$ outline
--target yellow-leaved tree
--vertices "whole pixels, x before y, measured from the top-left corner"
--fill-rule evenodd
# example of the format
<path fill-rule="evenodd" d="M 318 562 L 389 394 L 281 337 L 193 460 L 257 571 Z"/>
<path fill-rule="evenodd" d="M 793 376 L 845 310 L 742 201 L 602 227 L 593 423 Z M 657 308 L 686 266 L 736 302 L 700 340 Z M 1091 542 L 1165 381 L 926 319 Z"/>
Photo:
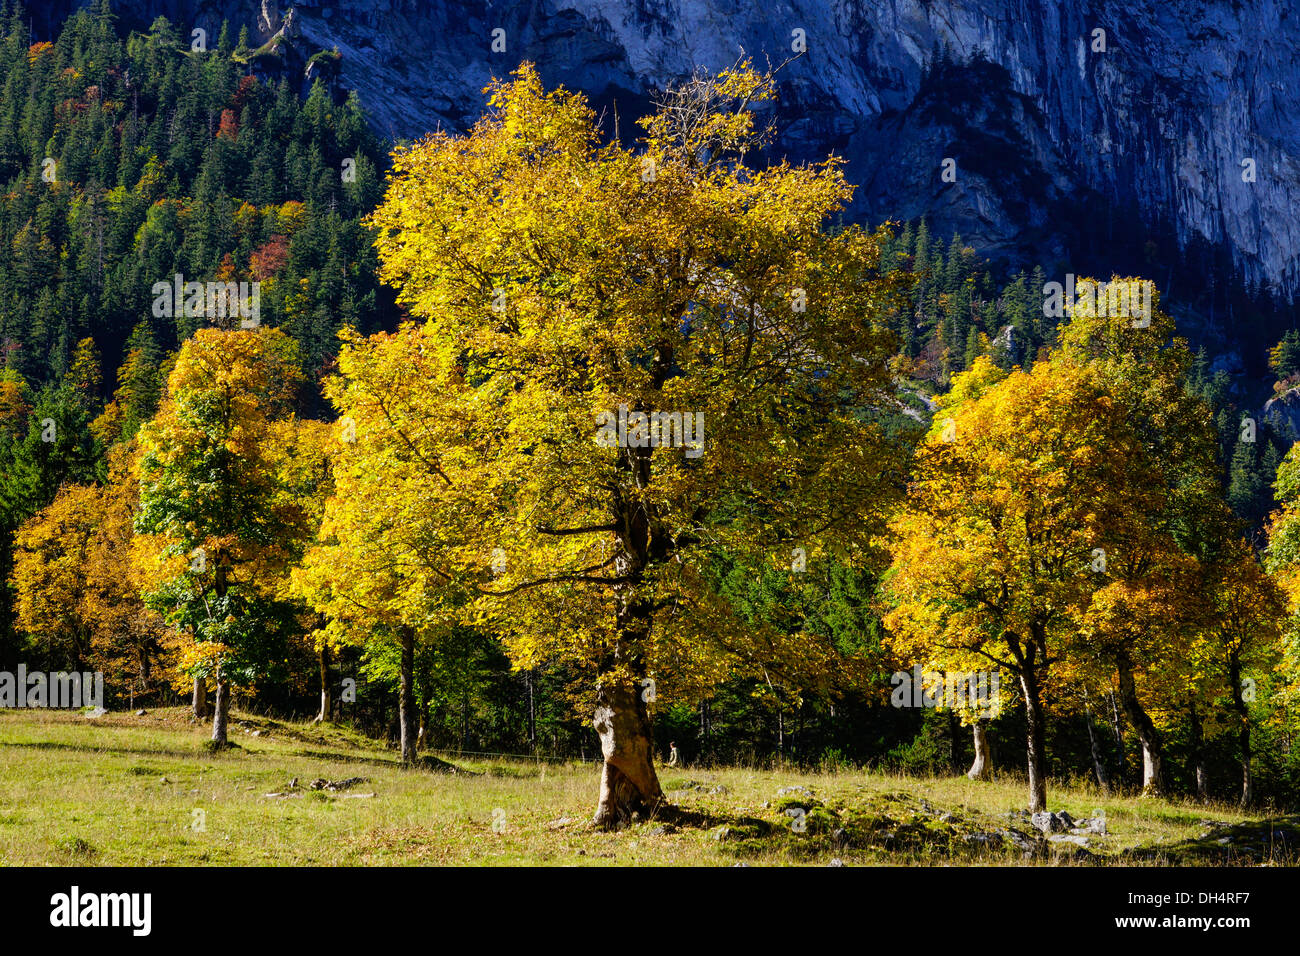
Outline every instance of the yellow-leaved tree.
<path fill-rule="evenodd" d="M 885 588 L 894 608 L 885 619 L 896 647 L 920 656 L 967 660 L 973 652 L 1017 676 L 1026 711 L 1030 809 L 1047 808 L 1043 728 L 1048 704 L 1086 701 L 1087 686 L 1113 685 L 1143 750 L 1143 789 L 1160 792 L 1164 747 L 1160 726 L 1181 713 L 1187 694 L 1203 689 L 1203 676 L 1188 649 L 1225 630 L 1228 608 L 1196 593 L 1220 547 L 1236 533 L 1224 516 L 1209 410 L 1185 388 L 1189 356 L 1152 290 L 1141 313 L 1112 309 L 1094 281 L 1082 280 L 1095 291 L 1074 303 L 1056 349 L 1027 372 L 1016 369 L 1002 378 L 985 358 L 956 380 L 919 455 L 906 510 L 894 526 L 899 540 Z M 1138 280 L 1115 279 L 1110 286 L 1130 290 Z"/>
<path fill-rule="evenodd" d="M 653 762 L 650 710 L 660 701 L 738 673 L 809 679 L 841 662 L 834 649 L 812 635 L 744 625 L 718 588 L 714 556 L 759 567 L 797 546 L 859 564 L 869 559 L 900 474 L 893 446 L 864 410 L 892 404 L 887 315 L 898 281 L 880 276 L 878 235 L 827 227 L 850 195 L 837 158 L 809 166 L 746 166 L 746 153 L 763 142 L 751 110 L 774 94 L 772 78 L 743 64 L 716 77 L 700 75 L 670 92 L 646 121 L 640 150 L 600 142 L 596 117 L 579 94 L 545 90 L 529 64 L 491 88 L 490 111 L 467 136 L 436 134 L 397 152 L 385 199 L 373 216 L 382 273 L 420 324 L 344 348 L 336 403 L 356 424 L 356 448 L 343 453 L 333 530 L 341 539 L 369 535 L 378 544 L 346 550 L 392 554 L 398 589 L 377 588 L 373 619 L 395 627 L 441 627 L 443 610 L 501 633 L 517 667 L 563 658 L 590 673 L 592 718 L 605 755 L 595 823 L 612 828 L 664 800 Z M 409 609 L 423 606 L 425 625 Z"/>
<path fill-rule="evenodd" d="M 1029 806 L 1034 813 L 1046 809 L 1045 696 L 1050 669 L 1060 661 L 1073 636 L 1074 623 L 1096 586 L 1093 567 L 1107 525 L 1122 508 L 1124 489 L 1112 481 L 1114 470 L 1133 454 L 1133 441 L 1120 410 L 1088 368 L 1069 365 L 1057 368 L 1041 362 L 1028 373 L 1015 369 L 1000 380 L 985 357 L 954 381 L 954 401 L 942 406 L 918 454 L 906 509 L 895 522 L 894 562 L 883 583 L 891 609 L 884 619 L 894 648 L 901 654 L 960 668 L 976 657 L 1016 678 L 1026 711 Z"/>
<path fill-rule="evenodd" d="M 304 641 L 317 656 L 320 703 L 317 721 L 329 721 L 333 702 L 329 675 L 330 643 L 325 617 L 306 600 L 294 580 L 320 530 L 327 501 L 333 492 L 333 457 L 337 445 L 335 424 L 329 422 L 309 419 L 288 418 L 274 421 L 270 436 L 271 455 L 278 465 L 278 482 L 281 504 L 296 517 L 288 539 L 291 555 L 273 584 L 273 592 L 280 601 L 292 604 L 299 620 L 292 632 L 293 639 Z"/>
<path fill-rule="evenodd" d="M 1211 409 L 1187 387 L 1192 357 L 1185 341 L 1176 337 L 1174 319 L 1161 309 L 1154 285 L 1148 282 L 1142 309 L 1122 308 L 1122 292 L 1139 290 L 1145 280 L 1116 277 L 1104 285 L 1086 279 L 1051 361 L 1055 367 L 1069 362 L 1090 367 L 1126 418 L 1136 453 L 1116 470 L 1112 480 L 1123 491 L 1122 508 L 1109 516 L 1099 543 L 1106 567 L 1078 624 L 1076 648 L 1067 657 L 1082 668 L 1099 664 L 1102 677 L 1113 684 L 1123 711 L 1134 728 L 1142 754 L 1142 792 L 1155 795 L 1165 790 L 1165 738 L 1170 727 L 1184 716 L 1198 721 L 1188 705 L 1204 692 L 1199 646 L 1208 639 L 1218 647 L 1225 641 L 1232 602 L 1210 581 L 1223 575 L 1213 567 L 1229 555 L 1234 562 L 1246 545 L 1225 504 Z M 1256 588 L 1250 588 L 1251 602 L 1266 596 Z"/>
<path fill-rule="evenodd" d="M 414 670 L 417 641 L 434 642 L 462 621 L 470 587 L 454 555 L 472 508 L 490 509 L 494 504 L 486 486 L 468 480 L 454 496 L 446 493 L 450 473 L 462 474 L 477 466 L 462 438 L 471 413 L 456 403 L 469 394 L 457 387 L 455 372 L 440 366 L 437 353 L 424 331 L 408 325 L 396 334 L 379 333 L 368 339 L 346 331 L 338 362 L 340 374 L 326 381 L 326 392 L 342 414 L 328 438 L 332 465 L 332 490 L 324 501 L 318 539 L 292 574 L 292 590 L 325 619 L 316 636 L 321 648 L 355 644 L 376 652 L 395 647 L 398 656 L 400 750 L 403 763 L 415 762 L 418 737 Z"/>

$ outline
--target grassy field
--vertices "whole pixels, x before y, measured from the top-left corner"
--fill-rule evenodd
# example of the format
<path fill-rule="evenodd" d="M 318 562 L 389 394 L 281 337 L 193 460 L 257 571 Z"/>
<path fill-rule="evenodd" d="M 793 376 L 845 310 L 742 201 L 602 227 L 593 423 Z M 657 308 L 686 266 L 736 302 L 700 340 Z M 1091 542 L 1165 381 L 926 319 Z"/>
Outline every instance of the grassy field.
<path fill-rule="evenodd" d="M 817 774 L 788 770 L 661 768 L 661 779 L 677 810 L 611 835 L 589 827 L 597 783 L 596 765 L 451 758 L 457 771 L 402 770 L 392 752 L 345 731 L 232 714 L 232 739 L 239 749 L 213 755 L 203 747 L 209 732 L 178 709 L 90 718 L 62 711 L 0 711 L 0 865 L 715 865 L 1048 864 L 1288 864 L 1296 861 L 1300 821 L 1187 802 L 1101 797 L 1093 791 L 1051 788 L 1050 806 L 1079 818 L 1104 809 L 1107 834 L 1085 834 L 1086 844 L 1044 841 L 1023 814 L 1024 785 L 1015 779 L 975 783 L 963 778 L 909 778 L 857 771 Z M 312 789 L 313 781 L 340 783 L 362 778 L 339 790 Z"/>

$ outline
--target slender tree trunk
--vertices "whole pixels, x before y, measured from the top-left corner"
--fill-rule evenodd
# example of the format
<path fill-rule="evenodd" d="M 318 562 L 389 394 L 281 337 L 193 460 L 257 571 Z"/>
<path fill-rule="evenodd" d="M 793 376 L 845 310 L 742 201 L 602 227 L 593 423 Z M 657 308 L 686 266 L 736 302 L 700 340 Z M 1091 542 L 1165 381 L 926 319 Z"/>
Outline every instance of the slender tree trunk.
<path fill-rule="evenodd" d="M 1164 794 L 1164 757 L 1163 742 L 1158 731 L 1150 717 L 1142 706 L 1137 693 L 1133 669 L 1127 655 L 1122 653 L 1118 656 L 1117 665 L 1121 703 L 1127 717 L 1134 727 L 1140 742 L 1143 758 L 1143 770 L 1142 789 L 1144 795 L 1158 796 Z"/>
<path fill-rule="evenodd" d="M 152 689 L 151 663 L 148 648 L 144 642 L 137 644 L 138 674 L 142 696 L 148 695 Z"/>
<path fill-rule="evenodd" d="M 328 723 L 331 718 L 331 697 L 329 679 L 329 657 L 327 645 L 322 644 L 318 653 L 319 671 L 320 707 L 315 723 Z"/>
<path fill-rule="evenodd" d="M 1125 752 L 1123 732 L 1120 719 L 1120 713 L 1114 692 L 1110 691 L 1108 695 L 1111 706 L 1110 711 L 1110 724 L 1116 747 L 1117 758 L 1117 774 L 1122 789 L 1127 773 L 1127 764 Z"/>
<path fill-rule="evenodd" d="M 414 655 L 415 633 L 413 628 L 406 627 L 401 630 L 401 657 L 399 681 L 399 709 L 401 762 L 406 765 L 416 761 L 417 719 L 414 685 Z"/>
<path fill-rule="evenodd" d="M 230 690 L 229 680 L 225 673 L 223 666 L 219 663 L 216 670 L 216 690 L 215 705 L 213 709 L 213 725 L 212 742 L 216 748 L 224 748 L 228 746 L 228 738 L 227 733 Z M 219 598 L 224 598 L 227 592 L 227 570 L 222 554 L 219 553 L 215 573 L 215 591 Z"/>
<path fill-rule="evenodd" d="M 960 722 L 955 712 L 950 710 L 948 714 L 949 746 L 950 763 L 953 771 L 959 773 L 961 761 L 960 754 L 960 739 L 961 733 Z"/>
<path fill-rule="evenodd" d="M 213 713 L 213 723 L 212 742 L 216 747 L 223 748 L 229 745 L 227 735 L 230 689 L 229 679 L 218 669 L 216 684 L 216 698 Z"/>
<path fill-rule="evenodd" d="M 975 780 L 986 779 L 988 768 L 988 746 L 987 723 L 986 719 L 976 719 L 972 725 L 974 745 L 974 760 L 967 774 L 968 778 Z"/>
<path fill-rule="evenodd" d="M 1240 732 L 1240 743 L 1242 755 L 1242 789 L 1240 803 L 1242 807 L 1251 807 L 1254 801 L 1250 743 L 1250 730 L 1247 724 Z"/>
<path fill-rule="evenodd" d="M 699 751 L 695 762 L 702 763 L 708 750 L 708 700 L 701 700 L 699 703 Z"/>
<path fill-rule="evenodd" d="M 1027 731 L 1027 756 L 1029 803 L 1029 811 L 1033 813 L 1045 811 L 1047 807 L 1047 792 L 1045 770 L 1045 720 L 1041 700 L 1040 677 L 1031 659 L 1021 670 L 1019 676 L 1026 709 Z"/>
<path fill-rule="evenodd" d="M 798 719 L 793 746 L 797 758 L 800 754 L 804 738 L 805 712 L 805 701 L 801 701 L 798 710 Z"/>
<path fill-rule="evenodd" d="M 1189 725 L 1191 741 L 1191 757 L 1195 777 L 1197 798 L 1203 802 L 1208 799 L 1208 778 L 1205 760 L 1202 722 L 1193 702 L 1189 707 Z"/>
<path fill-rule="evenodd" d="M 204 678 L 196 675 L 193 680 L 192 701 L 193 716 L 199 720 L 205 720 L 210 716 L 208 705 L 206 684 Z"/>
<path fill-rule="evenodd" d="M 534 686 L 534 674 L 533 670 L 526 671 L 528 699 L 529 727 L 529 738 L 530 752 L 535 754 L 537 749 L 535 703 Z"/>
<path fill-rule="evenodd" d="M 1109 795 L 1110 787 L 1099 740 L 1095 731 L 1093 717 L 1088 700 L 1086 687 L 1082 689 L 1085 706 L 1085 719 L 1090 745 L 1090 749 L 1094 770 L 1099 787 L 1103 794 Z"/>
<path fill-rule="evenodd" d="M 1253 804 L 1253 784 L 1251 766 L 1251 731 L 1248 706 L 1245 700 L 1242 685 L 1240 659 L 1234 654 L 1228 660 L 1228 675 L 1233 705 L 1239 724 L 1238 736 L 1242 777 L 1242 788 L 1240 798 L 1240 805 L 1247 808 Z"/>
<path fill-rule="evenodd" d="M 469 725 L 469 697 L 467 688 L 462 690 L 462 728 L 460 749 L 463 753 L 467 748 Z"/>

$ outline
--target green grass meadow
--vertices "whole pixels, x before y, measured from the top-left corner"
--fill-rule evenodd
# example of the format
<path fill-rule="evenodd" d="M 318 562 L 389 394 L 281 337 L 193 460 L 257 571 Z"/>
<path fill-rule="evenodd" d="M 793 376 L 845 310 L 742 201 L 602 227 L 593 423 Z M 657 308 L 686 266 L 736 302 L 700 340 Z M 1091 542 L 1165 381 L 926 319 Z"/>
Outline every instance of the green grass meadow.
<path fill-rule="evenodd" d="M 392 751 L 342 729 L 231 714 L 233 751 L 208 753 L 208 729 L 177 708 L 145 713 L 111 713 L 99 718 L 54 711 L 0 711 L 0 864 L 11 866 L 550 865 L 722 866 L 727 865 L 1051 865 L 1288 864 L 1295 861 L 1300 821 L 1187 802 L 1100 796 L 1094 789 L 1051 787 L 1048 805 L 1080 819 L 1104 810 L 1107 834 L 1086 836 L 1087 845 L 1041 839 L 1024 814 L 1024 781 L 902 777 L 858 770 L 808 774 L 794 769 L 660 768 L 673 809 L 613 834 L 591 828 L 599 772 L 595 764 L 442 756 L 456 770 L 402 769 Z M 363 778 L 340 790 L 312 789 L 313 781 L 336 783 Z"/>

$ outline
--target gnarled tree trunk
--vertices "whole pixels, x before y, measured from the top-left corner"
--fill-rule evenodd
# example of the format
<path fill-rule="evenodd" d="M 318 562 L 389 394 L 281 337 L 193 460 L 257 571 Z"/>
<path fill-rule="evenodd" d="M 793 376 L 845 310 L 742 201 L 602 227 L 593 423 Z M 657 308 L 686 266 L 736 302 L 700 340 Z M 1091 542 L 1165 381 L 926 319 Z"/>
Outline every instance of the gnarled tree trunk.
<path fill-rule="evenodd" d="M 203 720 L 210 716 L 208 707 L 207 690 L 204 678 L 196 675 L 193 680 L 192 701 L 193 716 L 199 720 Z"/>
<path fill-rule="evenodd" d="M 1046 628 L 1040 620 L 1030 623 L 1030 633 L 1027 639 L 1011 630 L 1004 631 L 1002 637 L 1014 661 L 1013 669 L 1020 683 L 1026 711 L 1026 752 L 1028 776 L 1029 808 L 1031 814 L 1047 810 L 1045 723 L 1046 716 L 1042 704 L 1042 681 L 1048 666 Z"/>
<path fill-rule="evenodd" d="M 229 680 L 218 670 L 216 685 L 216 696 L 213 720 L 212 742 L 215 746 L 223 748 L 229 745 L 227 733 L 230 690 Z"/>
<path fill-rule="evenodd" d="M 137 646 L 138 678 L 141 690 L 141 696 L 149 695 L 152 690 L 152 677 L 151 662 L 147 642 L 141 641 Z"/>
<path fill-rule="evenodd" d="M 657 808 L 664 798 L 653 764 L 653 746 L 648 712 L 638 686 L 629 682 L 607 682 L 599 685 L 593 725 L 600 738 L 604 760 L 597 811 L 593 822 L 598 826 L 613 829 L 630 822 L 634 813 L 645 815 Z"/>
<path fill-rule="evenodd" d="M 609 830 L 630 822 L 635 814 L 648 814 L 665 802 L 653 763 L 654 751 L 649 713 L 640 682 L 646 676 L 643 656 L 655 616 L 652 603 L 638 591 L 647 567 L 654 561 L 667 561 L 672 547 L 667 529 L 655 526 L 654 507 L 619 494 L 614 501 L 616 547 L 613 559 L 616 632 L 597 683 L 593 726 L 599 736 L 604 760 L 597 808 L 593 823 Z M 636 487 L 645 488 L 651 484 L 651 447 L 621 447 L 618 461 Z M 653 384 L 660 389 L 672 371 L 672 348 L 658 341 L 652 369 Z"/>

